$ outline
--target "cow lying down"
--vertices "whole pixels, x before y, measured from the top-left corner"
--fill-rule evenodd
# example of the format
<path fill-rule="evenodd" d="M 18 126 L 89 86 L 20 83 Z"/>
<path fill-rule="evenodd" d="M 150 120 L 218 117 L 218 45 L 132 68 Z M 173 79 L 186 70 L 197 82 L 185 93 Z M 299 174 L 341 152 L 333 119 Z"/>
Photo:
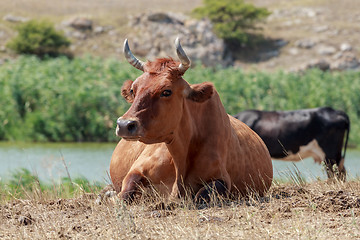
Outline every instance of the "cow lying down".
<path fill-rule="evenodd" d="M 121 91 L 124 98 L 132 104 L 126 113 L 117 120 L 116 136 L 123 137 L 114 150 L 110 165 L 110 174 L 113 185 L 120 198 L 126 200 L 131 200 L 135 194 L 139 192 L 139 186 L 143 187 L 152 186 L 162 195 L 172 198 L 182 197 L 190 192 L 195 198 L 209 200 L 211 191 L 216 191 L 220 194 L 239 192 L 243 194 L 252 193 L 264 194 L 271 186 L 273 174 L 272 164 L 270 155 L 264 143 L 258 135 L 243 123 L 227 114 L 213 85 L 208 82 L 191 85 L 183 79 L 184 72 L 190 67 L 190 61 L 177 39 L 175 43 L 180 63 L 170 58 L 161 58 L 154 61 L 143 62 L 137 59 L 131 52 L 126 39 L 124 45 L 125 56 L 129 63 L 143 72 L 136 80 L 124 82 Z"/>
<path fill-rule="evenodd" d="M 311 157 L 318 163 L 324 162 L 326 167 L 328 177 L 331 178 L 337 175 L 338 179 L 345 180 L 346 174 L 344 163 L 345 154 L 349 135 L 350 125 L 349 117 L 345 112 L 333 109 L 329 107 L 320 107 L 322 108 L 305 109 L 290 111 L 270 111 L 248 110 L 238 113 L 234 117 L 245 123 L 257 133 L 264 141 L 268 148 L 272 158 L 290 161 L 299 161 L 304 158 Z M 334 172 L 334 164 L 338 169 Z M 343 145 L 344 150 L 342 155 Z"/>

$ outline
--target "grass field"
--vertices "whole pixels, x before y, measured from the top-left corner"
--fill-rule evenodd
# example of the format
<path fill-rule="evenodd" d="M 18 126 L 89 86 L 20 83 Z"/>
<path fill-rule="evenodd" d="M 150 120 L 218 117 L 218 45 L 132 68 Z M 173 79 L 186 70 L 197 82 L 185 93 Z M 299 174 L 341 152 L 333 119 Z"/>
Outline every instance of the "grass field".
<path fill-rule="evenodd" d="M 187 200 L 167 208 L 161 208 L 159 203 L 167 201 L 160 198 L 143 198 L 135 205 L 126 205 L 115 198 L 105 201 L 100 205 L 95 203 L 97 191 L 85 191 L 80 185 L 76 185 L 72 195 L 58 194 L 52 190 L 41 191 L 36 187 L 31 190 L 24 191 L 25 195 L 19 198 L 13 196 L 0 204 L 0 239 L 135 239 L 356 239 L 360 238 L 360 179 L 344 183 L 327 181 L 317 181 L 310 183 L 296 180 L 291 176 L 285 183 L 279 183 L 275 182 L 266 196 L 260 199 L 249 197 L 215 202 L 207 206 L 196 206 Z M 4 201 L 5 192 L 0 196 Z"/>

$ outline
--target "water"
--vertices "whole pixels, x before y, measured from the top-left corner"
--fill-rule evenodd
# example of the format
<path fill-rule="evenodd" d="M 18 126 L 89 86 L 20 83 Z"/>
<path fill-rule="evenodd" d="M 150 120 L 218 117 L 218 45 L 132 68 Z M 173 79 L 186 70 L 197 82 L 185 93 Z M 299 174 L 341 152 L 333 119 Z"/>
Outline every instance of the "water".
<path fill-rule="evenodd" d="M 318 178 L 323 179 L 327 179 L 327 175 L 322 165 L 315 163 L 312 158 L 308 158 L 298 162 L 290 162 L 278 160 L 273 160 L 274 178 L 280 178 L 289 179 L 289 175 L 293 174 L 296 172 L 300 172 L 303 177 L 308 181 L 316 180 Z M 348 180 L 360 177 L 360 150 L 347 149 L 345 159 L 345 166 L 347 173 L 347 178 Z"/>
<path fill-rule="evenodd" d="M 10 177 L 12 172 L 21 168 L 27 168 L 33 173 L 39 176 L 40 180 L 51 181 L 56 181 L 67 176 L 67 168 L 70 175 L 73 178 L 82 176 L 91 181 L 98 181 L 102 183 L 109 183 L 109 166 L 112 153 L 117 143 L 40 143 L 0 143 L 0 179 L 6 179 Z M 318 178 L 323 179 L 327 178 L 326 174 L 321 165 L 314 163 L 313 159 L 309 158 L 299 162 L 288 162 L 277 160 L 273 160 L 274 172 L 274 178 L 280 178 L 289 179 L 289 175 L 298 169 L 305 178 L 310 181 Z M 360 150 L 348 150 L 346 155 L 345 164 L 348 174 L 348 180 L 360 176 Z"/>
<path fill-rule="evenodd" d="M 110 182 L 108 175 L 109 166 L 112 153 L 117 143 L 40 143 L 0 143 L 0 178 L 5 179 L 9 178 L 12 172 L 21 168 L 26 168 L 38 176 L 42 180 L 59 180 L 63 177 L 66 177 L 68 172 L 72 178 L 79 177 L 85 177 L 91 181 L 98 181 L 104 183 Z"/>

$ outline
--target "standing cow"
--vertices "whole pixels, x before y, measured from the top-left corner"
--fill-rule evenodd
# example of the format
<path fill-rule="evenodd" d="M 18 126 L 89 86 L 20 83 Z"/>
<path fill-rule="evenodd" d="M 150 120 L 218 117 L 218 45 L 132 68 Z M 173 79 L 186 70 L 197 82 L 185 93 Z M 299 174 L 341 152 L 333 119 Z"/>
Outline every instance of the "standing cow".
<path fill-rule="evenodd" d="M 322 108 L 306 109 L 291 111 L 268 111 L 248 110 L 238 113 L 234 117 L 245 123 L 257 133 L 264 141 L 268 148 L 272 158 L 291 161 L 297 161 L 309 157 L 313 157 L 314 161 L 318 163 L 325 162 L 328 178 L 334 177 L 333 165 L 338 166 L 338 177 L 342 180 L 346 180 L 346 171 L 344 165 L 344 161 L 347 145 L 350 127 L 350 123 L 348 115 L 342 111 L 335 110 L 329 107 L 320 107 Z M 344 148 L 343 156 L 341 155 L 343 144 Z M 343 141 L 346 133 L 345 145 Z"/>
<path fill-rule="evenodd" d="M 139 192 L 139 186 L 145 187 L 151 184 L 162 194 L 172 198 L 186 195 L 186 189 L 196 194 L 195 199 L 209 199 L 211 191 L 216 191 L 220 194 L 226 194 L 230 192 L 239 192 L 243 194 L 255 192 L 261 195 L 271 186 L 273 174 L 272 164 L 270 155 L 262 139 L 243 123 L 227 114 L 213 85 L 208 82 L 192 85 L 185 81 L 182 76 L 190 66 L 190 61 L 177 39 L 175 43 L 180 63 L 170 58 L 163 58 L 144 63 L 132 55 L 126 39 L 124 45 L 125 56 L 129 63 L 143 72 L 135 81 L 127 80 L 122 87 L 122 96 L 132 104 L 126 113 L 117 120 L 116 135 L 122 138 L 113 153 L 110 165 L 110 173 L 113 184 L 120 198 L 127 200 L 132 198 L 135 193 Z"/>

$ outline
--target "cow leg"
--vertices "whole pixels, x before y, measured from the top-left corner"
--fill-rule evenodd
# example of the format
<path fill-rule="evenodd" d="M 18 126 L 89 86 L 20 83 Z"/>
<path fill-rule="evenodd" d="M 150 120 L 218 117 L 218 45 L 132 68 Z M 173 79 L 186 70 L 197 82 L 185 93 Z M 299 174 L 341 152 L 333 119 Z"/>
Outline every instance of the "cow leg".
<path fill-rule="evenodd" d="M 346 181 L 346 170 L 344 166 L 344 160 L 342 157 L 341 160 L 335 163 L 332 161 L 327 160 L 326 163 L 326 167 L 328 178 L 336 178 L 341 181 Z M 336 165 L 336 167 L 334 170 L 334 166 Z"/>
<path fill-rule="evenodd" d="M 172 190 L 170 195 L 170 199 L 174 200 L 178 200 L 176 199 L 186 196 L 186 191 L 184 187 L 184 184 L 182 180 L 178 181 L 175 181 L 174 186 L 173 184 Z"/>
<path fill-rule="evenodd" d="M 337 178 L 338 180 L 345 181 L 346 179 L 346 170 L 344 166 L 344 160 L 343 158 L 338 162 L 325 158 L 325 164 L 327 175 L 329 179 Z M 334 165 L 336 165 L 337 169 L 334 169 Z"/>
<path fill-rule="evenodd" d="M 221 180 L 216 180 L 212 182 L 201 188 L 197 193 L 195 197 L 195 202 L 198 203 L 206 203 L 210 202 L 212 196 L 220 195 L 221 196 L 226 196 L 228 192 L 225 181 Z"/>
<path fill-rule="evenodd" d="M 141 188 L 146 187 L 149 183 L 148 181 L 142 174 L 138 173 L 129 173 L 124 179 L 122 184 L 122 188 L 120 193 L 118 195 L 119 198 L 129 203 L 133 202 L 136 196 L 137 195 L 141 194 Z"/>
<path fill-rule="evenodd" d="M 346 181 L 346 170 L 344 166 L 344 158 L 341 158 L 341 159 L 338 164 L 338 169 L 339 171 L 338 175 L 338 179 L 342 181 Z"/>

